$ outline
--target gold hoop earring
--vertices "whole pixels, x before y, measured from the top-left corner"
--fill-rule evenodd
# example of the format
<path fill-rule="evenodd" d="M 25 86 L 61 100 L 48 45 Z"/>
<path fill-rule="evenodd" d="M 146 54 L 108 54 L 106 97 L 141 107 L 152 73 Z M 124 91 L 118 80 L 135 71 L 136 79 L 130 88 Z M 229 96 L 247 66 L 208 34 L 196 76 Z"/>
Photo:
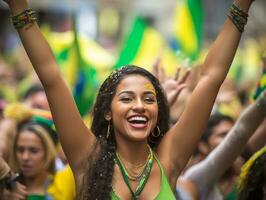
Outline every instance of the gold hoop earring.
<path fill-rule="evenodd" d="M 108 139 L 110 135 L 110 121 L 108 121 L 108 125 L 107 130 L 106 139 Z"/>
<path fill-rule="evenodd" d="M 157 124 L 156 128 L 157 126 L 157 134 L 154 134 L 154 130 L 152 133 L 152 136 L 156 138 L 160 136 L 161 133 L 159 128 Z"/>

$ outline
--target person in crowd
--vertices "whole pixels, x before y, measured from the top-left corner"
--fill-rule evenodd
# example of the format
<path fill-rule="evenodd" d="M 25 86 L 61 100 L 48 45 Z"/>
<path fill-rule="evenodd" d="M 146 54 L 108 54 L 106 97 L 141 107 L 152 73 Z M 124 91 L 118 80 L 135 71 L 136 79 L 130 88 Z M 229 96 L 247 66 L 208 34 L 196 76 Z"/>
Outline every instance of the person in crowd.
<path fill-rule="evenodd" d="M 78 193 L 78 199 L 157 199 L 175 199 L 175 188 L 177 179 L 191 156 L 211 113 L 212 107 L 220 87 L 225 78 L 233 59 L 246 23 L 249 9 L 253 0 L 236 0 L 222 29 L 209 52 L 203 65 L 198 83 L 191 96 L 178 122 L 169 129 L 169 107 L 163 91 L 158 81 L 152 74 L 140 67 L 129 65 L 123 67 L 110 74 L 101 86 L 94 106 L 92 126 L 89 130 L 81 118 L 72 96 L 61 74 L 54 57 L 36 22 L 36 13 L 30 9 L 26 0 L 5 0 L 8 4 L 12 14 L 13 23 L 19 34 L 22 42 L 35 70 L 39 77 L 45 90 L 56 127 L 62 146 L 73 172 Z"/>
<path fill-rule="evenodd" d="M 15 128 L 26 127 L 34 132 L 35 128 L 33 127 L 38 127 L 41 131 L 44 138 L 40 137 L 42 145 L 44 145 L 45 155 L 53 155 L 55 150 L 57 150 L 56 153 L 58 153 L 59 146 L 55 128 L 50 112 L 45 110 L 35 109 L 30 108 L 21 103 L 14 103 L 7 106 L 4 112 L 5 119 L 12 121 L 16 124 Z M 41 198 L 45 197 L 54 200 L 59 200 L 64 197 L 65 200 L 75 200 L 75 191 L 73 175 L 71 170 L 68 165 L 64 170 L 57 172 L 56 169 L 56 162 L 52 159 L 49 167 L 49 186 L 50 187 L 46 186 L 46 191 L 48 195 L 39 195 L 35 198 Z M 18 163 L 16 159 L 14 159 L 15 154 L 14 153 L 15 150 L 13 150 L 13 154 L 11 156 L 13 165 L 16 172 L 19 172 L 18 167 Z M 27 162 L 30 162 L 33 168 L 34 162 L 33 157 Z M 46 156 L 50 161 L 51 156 Z M 22 192 L 18 191 L 19 192 L 13 194 L 19 194 Z M 17 135 L 14 141 L 17 141 Z M 33 198 L 33 195 L 30 195 L 30 198 Z M 37 137 L 39 135 L 36 133 Z M 28 188 L 25 189 L 28 191 Z M 49 151 L 46 149 L 50 149 Z M 55 157 L 56 155 L 51 157 Z"/>
<path fill-rule="evenodd" d="M 239 191 L 238 196 L 238 200 L 262 200 L 266 199 L 266 147 L 263 147 L 252 156 L 245 164 L 242 168 L 241 173 L 239 177 L 239 183 L 238 187 Z"/>
<path fill-rule="evenodd" d="M 210 152 L 216 148 L 221 142 L 233 126 L 234 124 L 234 120 L 230 116 L 216 112 L 212 114 L 211 113 L 210 119 L 209 117 L 208 123 L 198 144 L 195 150 L 193 155 L 190 160 L 186 168 L 188 168 L 198 163 L 206 158 Z"/>
<path fill-rule="evenodd" d="M 32 85 L 27 89 L 22 97 L 22 101 L 27 105 L 32 108 L 36 108 L 46 110 L 50 110 L 49 106 L 45 93 L 44 89 L 41 85 L 41 84 L 36 83 Z"/>
<path fill-rule="evenodd" d="M 263 91 L 259 98 L 253 103 L 246 108 L 229 132 L 219 145 L 208 155 L 206 159 L 188 169 L 180 181 L 177 189 L 185 193 L 182 189 L 186 190 L 186 185 L 189 185 L 194 191 L 187 190 L 190 194 L 193 199 L 208 200 L 222 200 L 229 194 L 235 183 L 236 173 L 227 174 L 227 176 L 223 177 L 225 173 L 234 162 L 241 153 L 250 138 L 255 132 L 261 123 L 262 124 L 265 118 L 266 102 L 266 91 Z M 235 199 L 236 194 L 232 199 Z"/>
<path fill-rule="evenodd" d="M 20 195 L 24 199 L 28 198 L 37 199 L 51 199 L 47 191 L 53 180 L 53 175 L 55 171 L 54 165 L 55 163 L 54 161 L 56 153 L 55 146 L 47 130 L 37 123 L 33 121 L 28 121 L 21 124 L 15 137 L 12 149 L 10 158 L 11 160 L 10 164 L 12 171 L 20 174 L 20 184 L 16 190 L 13 190 L 7 194 L 9 198 L 7 199 L 16 199 L 16 197 Z"/>

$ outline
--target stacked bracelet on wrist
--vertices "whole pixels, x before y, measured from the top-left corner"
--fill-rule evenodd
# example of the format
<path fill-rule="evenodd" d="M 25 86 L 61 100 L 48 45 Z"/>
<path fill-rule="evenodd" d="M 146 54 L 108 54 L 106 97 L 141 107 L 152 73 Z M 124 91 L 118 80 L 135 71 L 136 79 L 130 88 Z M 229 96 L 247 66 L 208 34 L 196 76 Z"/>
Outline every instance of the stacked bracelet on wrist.
<path fill-rule="evenodd" d="M 37 20 L 37 16 L 36 12 L 29 8 L 30 9 L 28 9 L 17 15 L 12 17 L 12 22 L 15 28 L 17 29 L 26 28 L 26 29 L 30 27 L 31 27 L 32 24 Z"/>
<path fill-rule="evenodd" d="M 230 11 L 228 15 L 228 16 L 234 24 L 238 30 L 242 33 L 244 30 L 244 28 L 247 23 L 248 18 L 248 14 L 239 8 L 236 4 L 232 4 L 231 9 L 230 7 Z"/>

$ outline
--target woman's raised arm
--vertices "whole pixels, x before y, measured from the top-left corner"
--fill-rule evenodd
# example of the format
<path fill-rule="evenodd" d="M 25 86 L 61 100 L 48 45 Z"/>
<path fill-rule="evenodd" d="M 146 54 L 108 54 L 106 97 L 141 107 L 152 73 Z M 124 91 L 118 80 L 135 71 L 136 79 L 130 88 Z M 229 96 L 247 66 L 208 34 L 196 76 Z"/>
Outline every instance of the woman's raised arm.
<path fill-rule="evenodd" d="M 214 42 L 208 54 L 202 67 L 199 82 L 191 95 L 183 113 L 178 121 L 169 131 L 169 132 L 162 141 L 158 149 L 158 153 L 162 161 L 162 162 L 173 179 L 170 181 L 174 184 L 179 174 L 185 166 L 188 160 L 192 154 L 197 144 L 206 125 L 219 89 L 225 78 L 232 62 L 241 37 L 242 28 L 244 27 L 244 23 L 241 25 L 240 23 L 245 22 L 249 8 L 253 0 L 235 0 L 234 5 L 234 11 L 232 6 L 229 15 L 233 16 L 241 15 L 242 21 L 237 22 L 231 19 L 227 18 L 224 25 L 217 38 Z M 235 10 L 236 9 L 241 10 L 241 13 Z"/>
<path fill-rule="evenodd" d="M 33 11 L 29 9 L 27 0 L 5 0 L 8 4 L 12 14 L 13 24 L 17 29 L 23 45 L 34 68 L 45 90 L 49 103 L 49 104 L 59 137 L 64 151 L 69 161 L 71 166 L 75 171 L 90 149 L 95 138 L 91 132 L 87 128 L 83 122 L 70 91 L 65 82 L 61 74 L 53 54 L 48 44 L 35 21 L 35 16 Z"/>

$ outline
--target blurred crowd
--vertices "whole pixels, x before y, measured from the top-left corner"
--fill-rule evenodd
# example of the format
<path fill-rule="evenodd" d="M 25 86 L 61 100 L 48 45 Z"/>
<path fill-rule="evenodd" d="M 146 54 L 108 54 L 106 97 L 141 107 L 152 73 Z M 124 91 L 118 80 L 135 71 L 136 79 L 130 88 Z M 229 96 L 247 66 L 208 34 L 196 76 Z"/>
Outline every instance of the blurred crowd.
<path fill-rule="evenodd" d="M 75 200 L 74 178 L 58 139 L 44 90 L 33 71 L 30 63 L 13 30 L 6 23 L 8 12 L 0 13 L 1 34 L 0 49 L 0 168 L 0 199 L 20 199 L 17 189 L 23 194 L 29 195 L 31 199 L 38 199 Z M 266 66 L 266 35 L 248 39 L 240 47 L 228 77 L 224 82 L 219 92 L 208 124 L 194 154 L 188 164 L 177 184 L 177 192 L 183 199 L 204 200 L 211 199 L 211 194 L 220 194 L 223 199 L 230 200 L 237 199 L 237 195 L 247 184 L 256 193 L 266 193 L 266 151 L 264 146 L 266 142 L 266 120 L 262 121 L 246 139 L 243 143 L 239 144 L 229 136 L 243 113 L 254 101 L 253 96 L 258 83 L 263 76 L 263 70 Z M 175 75 L 166 72 L 167 67 L 162 64 L 160 56 L 156 56 L 151 69 L 152 73 L 159 79 L 167 95 L 171 113 L 171 123 L 177 122 L 191 93 L 197 84 L 202 59 L 183 67 L 182 62 L 176 64 Z M 41 13 L 41 25 L 45 28 L 45 22 L 49 22 L 51 31 L 63 32 L 71 30 L 71 16 L 60 15 L 60 24 L 56 22 L 51 23 L 49 18 L 45 13 Z M 83 115 L 86 125 L 90 126 L 90 109 Z M 182 88 L 180 94 L 170 93 L 177 85 Z M 199 57 L 204 57 L 205 52 L 209 47 L 207 43 Z M 233 146 L 243 151 L 234 154 Z M 106 74 L 111 68 L 107 67 L 102 71 Z M 113 51 L 118 47 L 107 47 Z M 231 153 L 232 158 L 223 160 L 224 157 L 229 158 Z M 250 175 L 253 182 L 249 183 Z"/>

